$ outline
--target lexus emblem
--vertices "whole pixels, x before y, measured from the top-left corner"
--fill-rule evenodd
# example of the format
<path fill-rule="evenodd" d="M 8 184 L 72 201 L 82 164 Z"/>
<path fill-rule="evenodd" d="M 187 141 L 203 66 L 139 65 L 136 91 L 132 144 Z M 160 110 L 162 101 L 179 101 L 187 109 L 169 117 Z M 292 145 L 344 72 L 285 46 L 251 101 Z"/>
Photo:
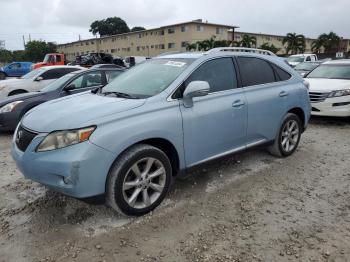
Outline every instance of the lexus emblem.
<path fill-rule="evenodd" d="M 23 134 L 23 131 L 21 130 L 20 129 L 17 133 L 16 140 L 17 144 L 19 142 Z"/>

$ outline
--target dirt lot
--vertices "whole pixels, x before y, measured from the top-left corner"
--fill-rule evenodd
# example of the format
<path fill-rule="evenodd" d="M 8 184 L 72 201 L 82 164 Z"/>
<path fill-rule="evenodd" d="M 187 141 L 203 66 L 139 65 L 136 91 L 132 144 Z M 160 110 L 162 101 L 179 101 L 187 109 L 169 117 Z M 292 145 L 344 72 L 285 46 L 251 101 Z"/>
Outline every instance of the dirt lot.
<path fill-rule="evenodd" d="M 184 181 L 175 181 L 170 194 L 162 206 L 153 213 L 141 218 L 128 218 L 119 216 L 103 205 L 89 205 L 80 201 L 52 192 L 37 184 L 24 179 L 16 169 L 9 155 L 11 134 L 0 134 L 0 261 L 197 261 L 350 261 L 350 126 L 349 122 L 330 119 L 313 119 L 302 140 L 298 151 L 288 159 L 277 159 L 272 157 L 263 150 L 254 150 L 220 161 L 206 169 L 198 170 Z"/>

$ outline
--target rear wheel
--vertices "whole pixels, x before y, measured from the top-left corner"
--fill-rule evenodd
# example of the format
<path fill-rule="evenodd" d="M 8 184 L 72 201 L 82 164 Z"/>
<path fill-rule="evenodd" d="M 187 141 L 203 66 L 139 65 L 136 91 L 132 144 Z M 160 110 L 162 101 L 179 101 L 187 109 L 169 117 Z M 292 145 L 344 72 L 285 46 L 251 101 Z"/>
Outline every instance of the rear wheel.
<path fill-rule="evenodd" d="M 161 203 L 169 189 L 172 173 L 171 163 L 164 152 L 152 146 L 140 144 L 134 146 L 121 155 L 112 168 L 108 177 L 106 186 L 107 192 L 107 203 L 114 209 L 127 215 L 138 216 L 143 215 L 151 211 Z"/>
<path fill-rule="evenodd" d="M 285 117 L 279 132 L 277 136 L 273 145 L 269 147 L 269 152 L 273 155 L 280 157 L 286 157 L 294 153 L 298 146 L 300 140 L 302 127 L 301 122 L 298 116 L 292 113 L 288 113 Z"/>
<path fill-rule="evenodd" d="M 6 74 L 2 72 L 0 72 L 0 80 L 5 80 L 6 78 Z"/>

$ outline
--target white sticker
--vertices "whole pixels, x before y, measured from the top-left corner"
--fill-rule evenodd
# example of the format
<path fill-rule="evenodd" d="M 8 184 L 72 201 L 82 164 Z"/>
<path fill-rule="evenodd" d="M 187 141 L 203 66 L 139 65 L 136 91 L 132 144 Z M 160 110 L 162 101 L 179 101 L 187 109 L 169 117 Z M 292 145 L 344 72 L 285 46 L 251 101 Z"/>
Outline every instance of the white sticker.
<path fill-rule="evenodd" d="M 169 61 L 164 65 L 179 67 L 182 67 L 187 64 L 184 62 L 173 61 Z"/>

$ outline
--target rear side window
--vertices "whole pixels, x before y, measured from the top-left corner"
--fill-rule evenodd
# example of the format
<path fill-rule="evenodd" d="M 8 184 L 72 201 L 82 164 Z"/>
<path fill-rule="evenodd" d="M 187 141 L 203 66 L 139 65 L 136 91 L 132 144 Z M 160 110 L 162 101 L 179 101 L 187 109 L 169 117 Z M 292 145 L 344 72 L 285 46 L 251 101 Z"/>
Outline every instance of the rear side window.
<path fill-rule="evenodd" d="M 120 75 L 123 71 L 105 71 L 106 75 L 107 83 L 111 82 L 114 78 Z"/>
<path fill-rule="evenodd" d="M 273 67 L 275 71 L 276 75 L 277 81 L 286 81 L 290 79 L 291 77 L 291 75 L 289 73 L 282 69 L 278 66 L 274 64 L 272 64 Z"/>
<path fill-rule="evenodd" d="M 44 80 L 54 79 L 59 78 L 69 73 L 79 70 L 79 68 L 55 68 L 57 69 L 52 69 L 48 70 L 41 75 L 42 76 Z"/>
<path fill-rule="evenodd" d="M 258 58 L 250 57 L 237 57 L 237 59 L 241 75 L 242 80 L 242 84 L 244 87 L 269 83 L 275 82 L 275 75 L 272 66 L 266 61 Z"/>
<path fill-rule="evenodd" d="M 221 59 L 216 59 L 206 62 L 202 65 L 195 71 L 192 74 L 185 82 L 186 87 L 190 82 L 195 81 L 207 81 L 210 86 L 210 93 L 232 89 L 237 88 L 237 84 L 236 75 L 232 59 L 230 58 L 219 58 Z"/>

